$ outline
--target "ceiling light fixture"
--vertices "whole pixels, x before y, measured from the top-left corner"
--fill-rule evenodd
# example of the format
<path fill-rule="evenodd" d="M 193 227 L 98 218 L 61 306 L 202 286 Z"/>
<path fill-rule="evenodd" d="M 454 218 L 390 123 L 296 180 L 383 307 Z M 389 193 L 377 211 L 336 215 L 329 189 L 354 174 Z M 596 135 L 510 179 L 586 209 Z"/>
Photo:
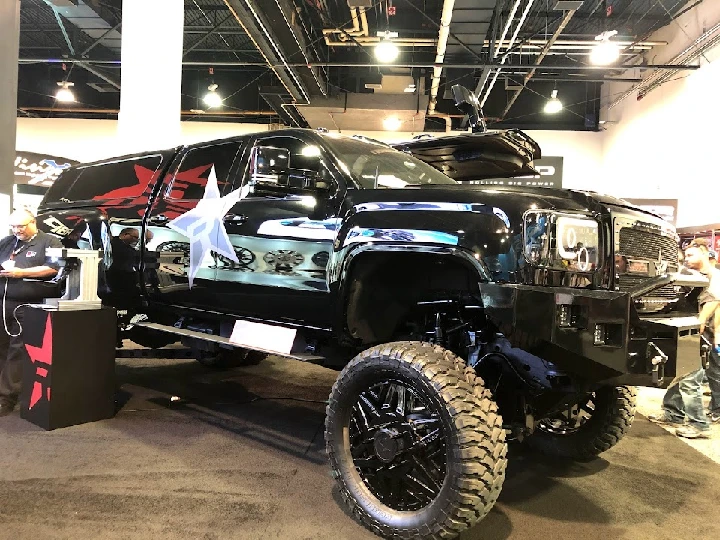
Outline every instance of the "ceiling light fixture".
<path fill-rule="evenodd" d="M 386 117 L 383 121 L 383 126 L 385 130 L 392 131 L 396 131 L 402 126 L 402 121 L 398 117 L 394 116 L 389 116 L 391 117 Z"/>
<path fill-rule="evenodd" d="M 544 112 L 548 114 L 555 114 L 561 111 L 563 108 L 562 102 L 557 98 L 558 90 L 554 89 L 552 92 L 551 97 L 546 103 L 544 108 Z"/>
<path fill-rule="evenodd" d="M 614 30 L 612 31 L 606 31 L 595 37 L 597 43 L 590 53 L 590 59 L 593 64 L 598 65 L 606 65 L 614 63 L 620 56 L 621 47 L 617 43 L 610 41 L 610 38 L 617 34 L 618 32 Z"/>
<path fill-rule="evenodd" d="M 58 102 L 67 103 L 71 103 L 76 101 L 75 96 L 70 87 L 74 86 L 74 83 L 65 81 L 60 81 L 56 83 L 60 87 L 56 93 L 55 97 Z"/>
<path fill-rule="evenodd" d="M 223 102 L 222 98 L 216 91 L 218 85 L 214 83 L 208 86 L 208 93 L 204 96 L 203 100 L 208 108 L 214 108 L 222 106 Z"/>
<path fill-rule="evenodd" d="M 385 38 L 376 45 L 375 50 L 375 56 L 378 61 L 382 63 L 390 63 L 396 60 L 399 54 L 399 48 L 389 38 Z"/>

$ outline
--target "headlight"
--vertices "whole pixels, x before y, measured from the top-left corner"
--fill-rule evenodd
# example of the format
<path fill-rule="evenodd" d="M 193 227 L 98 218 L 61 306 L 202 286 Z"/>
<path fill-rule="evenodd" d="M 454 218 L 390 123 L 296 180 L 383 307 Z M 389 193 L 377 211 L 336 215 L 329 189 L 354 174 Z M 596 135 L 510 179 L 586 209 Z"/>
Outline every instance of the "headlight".
<path fill-rule="evenodd" d="M 524 218 L 524 231 L 525 257 L 528 262 L 537 266 L 582 272 L 593 272 L 598 266 L 599 240 L 598 223 L 593 219 L 575 215 L 539 210 L 527 212 Z"/>

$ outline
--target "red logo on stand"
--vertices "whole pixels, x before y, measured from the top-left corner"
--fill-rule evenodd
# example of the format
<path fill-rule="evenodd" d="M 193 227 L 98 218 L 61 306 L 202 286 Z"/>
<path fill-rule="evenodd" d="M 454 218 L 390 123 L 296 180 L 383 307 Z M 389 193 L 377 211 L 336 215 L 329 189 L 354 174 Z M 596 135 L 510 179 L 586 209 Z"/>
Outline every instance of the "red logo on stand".
<path fill-rule="evenodd" d="M 38 347 L 26 344 L 25 346 L 32 362 L 51 366 L 52 362 L 52 327 L 50 314 L 48 314 L 46 322 L 42 345 Z M 46 390 L 47 400 L 50 401 L 51 389 L 49 385 L 44 385 L 47 380 L 48 370 L 46 367 L 36 366 L 36 375 L 40 380 L 35 380 L 30 398 L 29 409 L 31 409 L 42 399 L 44 386 Z"/>

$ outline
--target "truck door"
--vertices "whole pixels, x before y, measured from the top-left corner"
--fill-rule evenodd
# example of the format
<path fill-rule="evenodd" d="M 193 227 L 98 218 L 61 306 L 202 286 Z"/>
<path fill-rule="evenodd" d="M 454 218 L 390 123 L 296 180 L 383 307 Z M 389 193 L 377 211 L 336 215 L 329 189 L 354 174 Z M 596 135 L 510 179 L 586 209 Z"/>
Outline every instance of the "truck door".
<path fill-rule="evenodd" d="M 242 197 L 225 217 L 225 228 L 235 250 L 236 260 L 218 257 L 217 280 L 224 292 L 219 302 L 225 312 L 258 317 L 270 320 L 289 320 L 329 328 L 332 314 L 326 270 L 340 222 L 337 213 L 346 187 L 343 178 L 321 145 L 296 135 L 267 135 L 256 138 L 248 152 L 243 174 L 231 189 L 240 189 Z"/>
<path fill-rule="evenodd" d="M 222 222 L 219 207 L 222 203 L 220 197 L 226 186 L 231 185 L 237 158 L 243 145 L 242 141 L 232 141 L 191 147 L 173 166 L 151 208 L 146 226 L 152 237 L 146 245 L 149 260 L 156 259 L 154 263 L 150 262 L 144 274 L 145 288 L 150 297 L 165 304 L 207 308 L 215 305 L 217 290 L 215 283 L 217 264 L 216 254 Z"/>

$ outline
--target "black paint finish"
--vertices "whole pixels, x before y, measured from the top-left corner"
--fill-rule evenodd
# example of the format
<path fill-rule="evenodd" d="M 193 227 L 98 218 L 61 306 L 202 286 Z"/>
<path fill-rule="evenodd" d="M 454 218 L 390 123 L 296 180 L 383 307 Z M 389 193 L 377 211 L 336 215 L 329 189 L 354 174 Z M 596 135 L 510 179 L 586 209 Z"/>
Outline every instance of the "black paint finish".
<path fill-rule="evenodd" d="M 85 165 L 65 171 L 41 204 L 40 227 L 63 237 L 80 223 L 90 224 L 86 238 L 93 247 L 105 246 L 106 229 L 115 234 L 124 226 L 145 227 L 155 238 L 140 247 L 145 262 L 138 276 L 143 301 L 151 309 L 231 319 L 239 317 L 290 324 L 308 331 L 330 331 L 340 343 L 364 346 L 347 335 L 348 297 L 355 270 L 370 254 L 391 262 L 395 256 L 423 255 L 437 261 L 453 261 L 471 275 L 482 300 L 486 319 L 508 338 L 513 348 L 534 354 L 585 380 L 654 384 L 649 341 L 661 347 L 669 359 L 664 365 L 666 378 L 674 376 L 679 344 L 695 338 L 672 333 L 646 316 L 672 318 L 673 300 L 652 299 L 658 284 L 672 285 L 675 252 L 655 251 L 655 239 L 664 246 L 677 238 L 672 228 L 658 218 L 615 198 L 593 193 L 558 189 L 463 185 L 437 173 L 425 163 L 380 143 L 304 130 L 287 129 Z M 570 261 L 542 264 L 527 258 L 525 216 L 533 212 L 585 219 L 597 226 L 597 266 L 581 271 Z M 167 226 L 172 220 L 196 207 L 214 166 L 221 196 L 239 190 L 242 195 L 222 220 L 238 261 L 212 252 L 202 260 L 192 288 L 188 280 L 190 240 Z M 453 137 L 448 142 L 422 141 L 404 146 L 406 152 L 416 148 L 423 158 L 442 156 L 442 169 L 453 155 L 463 160 L 462 171 L 470 171 L 466 157 L 476 154 L 487 161 L 491 151 L 516 152 L 517 174 L 525 174 L 540 150 L 527 135 L 510 132 L 505 138 L 473 135 Z M 289 172 L 261 178 L 253 176 L 255 148 L 287 149 Z M 664 273 L 639 276 L 628 273 L 627 262 L 637 259 Z M 570 305 L 578 324 L 564 329 L 556 323 L 560 305 Z M 479 178 L 499 173 L 497 166 L 488 164 L 475 170 Z M 605 344 L 594 343 L 595 324 L 604 324 Z M 424 266 L 409 267 L 408 283 L 429 270 Z M 98 179 L 92 187 L 79 185 L 85 175 Z M 626 238 L 649 238 L 638 248 Z M 509 353 L 512 361 L 523 364 L 522 356 Z M 83 193 L 77 201 L 65 195 Z M 485 147 L 472 149 L 479 140 Z"/>

